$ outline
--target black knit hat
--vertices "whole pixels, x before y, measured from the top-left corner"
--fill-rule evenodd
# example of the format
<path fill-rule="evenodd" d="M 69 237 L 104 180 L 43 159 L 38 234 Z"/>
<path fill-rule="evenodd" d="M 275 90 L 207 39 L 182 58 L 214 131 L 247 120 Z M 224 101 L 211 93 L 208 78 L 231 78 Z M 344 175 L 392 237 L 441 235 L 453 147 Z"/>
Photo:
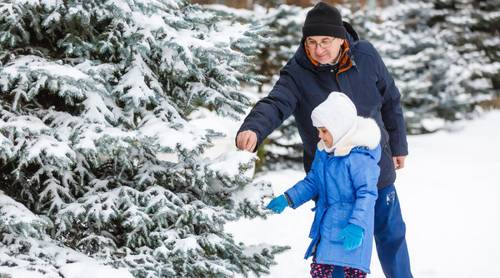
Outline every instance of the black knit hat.
<path fill-rule="evenodd" d="M 320 2 L 313 7 L 307 14 L 302 30 L 304 38 L 311 36 L 330 36 L 338 38 L 346 39 L 346 29 L 344 28 L 342 18 L 340 12 L 335 8 L 326 3 Z"/>

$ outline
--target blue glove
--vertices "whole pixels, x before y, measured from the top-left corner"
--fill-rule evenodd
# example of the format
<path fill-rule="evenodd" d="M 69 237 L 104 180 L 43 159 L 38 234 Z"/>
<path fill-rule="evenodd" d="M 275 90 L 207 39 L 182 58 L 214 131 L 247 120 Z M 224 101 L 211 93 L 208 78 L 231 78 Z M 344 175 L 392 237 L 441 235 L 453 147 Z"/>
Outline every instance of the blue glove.
<path fill-rule="evenodd" d="M 288 202 L 284 194 L 280 195 L 281 196 L 276 197 L 270 201 L 270 202 L 267 206 L 267 208 L 277 213 L 281 213 L 288 205 Z"/>
<path fill-rule="evenodd" d="M 364 230 L 360 226 L 353 224 L 349 224 L 340 232 L 339 237 L 344 240 L 343 246 L 345 250 L 353 250 L 361 246 L 361 245 L 363 241 Z"/>

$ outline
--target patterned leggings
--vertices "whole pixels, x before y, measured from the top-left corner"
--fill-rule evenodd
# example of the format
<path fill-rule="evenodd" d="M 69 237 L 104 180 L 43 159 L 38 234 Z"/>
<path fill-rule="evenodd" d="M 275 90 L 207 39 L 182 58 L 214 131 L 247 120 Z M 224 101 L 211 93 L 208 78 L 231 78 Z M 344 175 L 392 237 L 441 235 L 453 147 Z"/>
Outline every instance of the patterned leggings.
<path fill-rule="evenodd" d="M 310 273 L 312 278 L 331 278 L 333 274 L 334 267 L 338 267 L 337 266 L 325 264 L 319 264 L 315 262 L 311 263 L 311 269 Z M 344 267 L 344 272 L 345 278 L 366 278 L 366 273 L 358 269 L 348 267 Z"/>

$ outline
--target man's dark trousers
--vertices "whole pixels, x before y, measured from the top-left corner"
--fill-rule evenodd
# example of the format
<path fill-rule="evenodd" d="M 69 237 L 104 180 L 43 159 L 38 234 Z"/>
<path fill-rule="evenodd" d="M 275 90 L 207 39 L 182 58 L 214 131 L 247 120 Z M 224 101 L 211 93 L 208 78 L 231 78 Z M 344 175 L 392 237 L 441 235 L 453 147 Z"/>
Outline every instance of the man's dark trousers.
<path fill-rule="evenodd" d="M 400 206 L 396 191 L 394 185 L 391 185 L 378 190 L 378 198 L 375 207 L 375 221 L 374 234 L 378 256 L 384 273 L 387 278 L 409 278 L 413 277 L 410 268 L 410 264 L 407 246 L 405 238 L 406 227 L 402 217 Z M 342 268 L 336 268 L 333 275 L 334 278 L 344 278 Z"/>

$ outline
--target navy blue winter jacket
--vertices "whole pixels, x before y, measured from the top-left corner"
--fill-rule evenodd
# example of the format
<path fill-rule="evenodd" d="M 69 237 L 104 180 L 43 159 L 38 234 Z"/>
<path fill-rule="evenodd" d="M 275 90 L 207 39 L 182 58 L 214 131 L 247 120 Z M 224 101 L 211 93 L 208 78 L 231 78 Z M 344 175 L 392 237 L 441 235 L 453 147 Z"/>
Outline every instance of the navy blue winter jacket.
<path fill-rule="evenodd" d="M 349 96 L 356 106 L 359 116 L 373 118 L 381 129 L 381 137 L 382 155 L 379 165 L 381 171 L 378 183 L 378 189 L 394 183 L 396 176 L 392 156 L 408 155 L 405 124 L 400 103 L 400 94 L 393 80 L 380 56 L 371 43 L 359 39 L 356 33 L 349 24 L 344 23 L 347 30 L 350 49 L 347 53 L 353 65 L 347 71 L 337 74 L 337 67 L 330 65 L 314 65 L 307 56 L 304 47 L 303 41 L 294 55 L 280 72 L 280 76 L 270 93 L 256 104 L 244 121 L 238 132 L 249 130 L 256 132 L 259 146 L 267 136 L 293 113 L 304 148 L 304 167 L 307 173 L 311 166 L 319 139 L 317 130 L 312 124 L 311 113 L 314 108 L 326 99 L 329 93 L 333 91 L 340 91 Z"/>

